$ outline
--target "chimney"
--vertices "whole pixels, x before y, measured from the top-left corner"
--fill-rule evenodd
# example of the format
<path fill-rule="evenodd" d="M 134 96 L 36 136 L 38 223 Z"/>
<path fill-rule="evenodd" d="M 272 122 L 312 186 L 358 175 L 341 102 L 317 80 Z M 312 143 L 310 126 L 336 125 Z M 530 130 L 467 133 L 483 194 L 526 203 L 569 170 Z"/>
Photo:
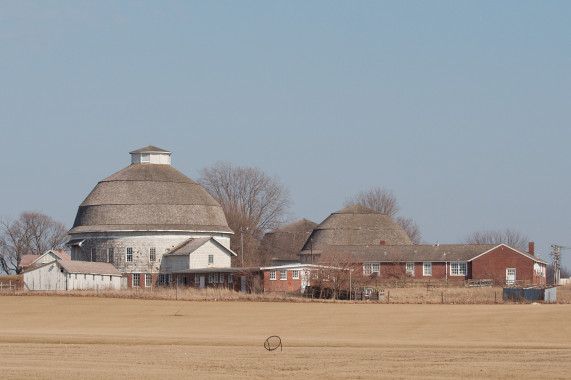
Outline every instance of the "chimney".
<path fill-rule="evenodd" d="M 529 242 L 528 245 L 529 246 L 528 251 L 529 254 L 534 255 L 534 242 Z"/>
<path fill-rule="evenodd" d="M 384 240 L 380 240 L 380 245 L 382 246 L 386 245 L 386 241 Z"/>

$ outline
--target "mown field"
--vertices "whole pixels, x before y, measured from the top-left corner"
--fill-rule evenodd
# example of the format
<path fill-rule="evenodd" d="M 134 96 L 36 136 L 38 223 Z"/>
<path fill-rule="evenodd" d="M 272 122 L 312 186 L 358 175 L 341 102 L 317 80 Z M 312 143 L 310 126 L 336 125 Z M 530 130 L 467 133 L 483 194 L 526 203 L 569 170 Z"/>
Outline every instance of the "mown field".
<path fill-rule="evenodd" d="M 32 377 L 42 379 L 65 378 L 259 378 L 278 377 L 329 378 L 568 378 L 571 368 L 571 305 L 514 304 L 490 305 L 400 305 L 339 303 L 215 302 L 68 297 L 1 296 L 0 301 L 0 378 L 9 379 Z M 262 345 L 269 335 L 280 335 L 284 349 L 268 352 Z"/>
<path fill-rule="evenodd" d="M 0 377 L 4 379 L 36 378 L 40 379 L 163 378 L 267 378 L 271 377 L 332 378 L 568 378 L 571 368 L 571 304 L 429 305 L 328 303 L 256 302 L 241 301 L 220 302 L 40 296 L 0 296 Z M 280 335 L 284 349 L 268 352 L 262 345 L 269 335 Z"/>

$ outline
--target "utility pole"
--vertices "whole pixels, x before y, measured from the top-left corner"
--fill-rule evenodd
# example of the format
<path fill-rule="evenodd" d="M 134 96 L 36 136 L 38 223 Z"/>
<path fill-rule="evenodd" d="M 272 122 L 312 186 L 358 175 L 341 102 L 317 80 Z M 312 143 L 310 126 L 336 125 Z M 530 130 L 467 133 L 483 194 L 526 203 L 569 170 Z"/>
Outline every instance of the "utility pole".
<path fill-rule="evenodd" d="M 551 254 L 553 257 L 553 277 L 554 285 L 559 285 L 560 279 L 560 266 L 561 248 L 563 248 L 564 247 L 554 244 L 552 246 L 553 250 Z"/>
<path fill-rule="evenodd" d="M 240 232 L 240 236 L 241 240 L 240 239 L 241 245 L 241 266 L 243 269 L 244 265 L 244 256 L 243 239 L 243 231 L 242 227 L 240 227 L 239 232 Z"/>

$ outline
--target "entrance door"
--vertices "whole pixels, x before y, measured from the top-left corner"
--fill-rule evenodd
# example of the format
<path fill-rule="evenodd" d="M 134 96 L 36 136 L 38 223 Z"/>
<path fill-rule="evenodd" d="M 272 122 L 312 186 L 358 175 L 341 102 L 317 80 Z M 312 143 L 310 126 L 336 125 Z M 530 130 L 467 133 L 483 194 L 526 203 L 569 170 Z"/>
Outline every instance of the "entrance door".
<path fill-rule="evenodd" d="M 516 281 L 516 269 L 514 268 L 506 268 L 506 284 L 514 284 Z"/>
<path fill-rule="evenodd" d="M 246 277 L 247 276 L 243 275 L 241 277 L 241 291 L 242 293 L 246 293 Z"/>
<path fill-rule="evenodd" d="M 203 289 L 205 286 L 205 277 L 206 276 L 202 275 L 200 277 L 200 289 Z"/>

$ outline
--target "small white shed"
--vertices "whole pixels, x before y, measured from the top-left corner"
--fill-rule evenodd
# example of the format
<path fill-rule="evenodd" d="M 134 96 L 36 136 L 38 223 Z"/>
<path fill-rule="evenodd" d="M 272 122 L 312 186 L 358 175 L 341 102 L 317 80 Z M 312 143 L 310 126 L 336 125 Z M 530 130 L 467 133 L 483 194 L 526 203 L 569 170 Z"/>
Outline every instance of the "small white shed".
<path fill-rule="evenodd" d="M 59 260 L 54 261 L 23 272 L 24 280 L 24 288 L 27 290 L 120 290 L 122 274 L 111 264 L 107 263 Z"/>

